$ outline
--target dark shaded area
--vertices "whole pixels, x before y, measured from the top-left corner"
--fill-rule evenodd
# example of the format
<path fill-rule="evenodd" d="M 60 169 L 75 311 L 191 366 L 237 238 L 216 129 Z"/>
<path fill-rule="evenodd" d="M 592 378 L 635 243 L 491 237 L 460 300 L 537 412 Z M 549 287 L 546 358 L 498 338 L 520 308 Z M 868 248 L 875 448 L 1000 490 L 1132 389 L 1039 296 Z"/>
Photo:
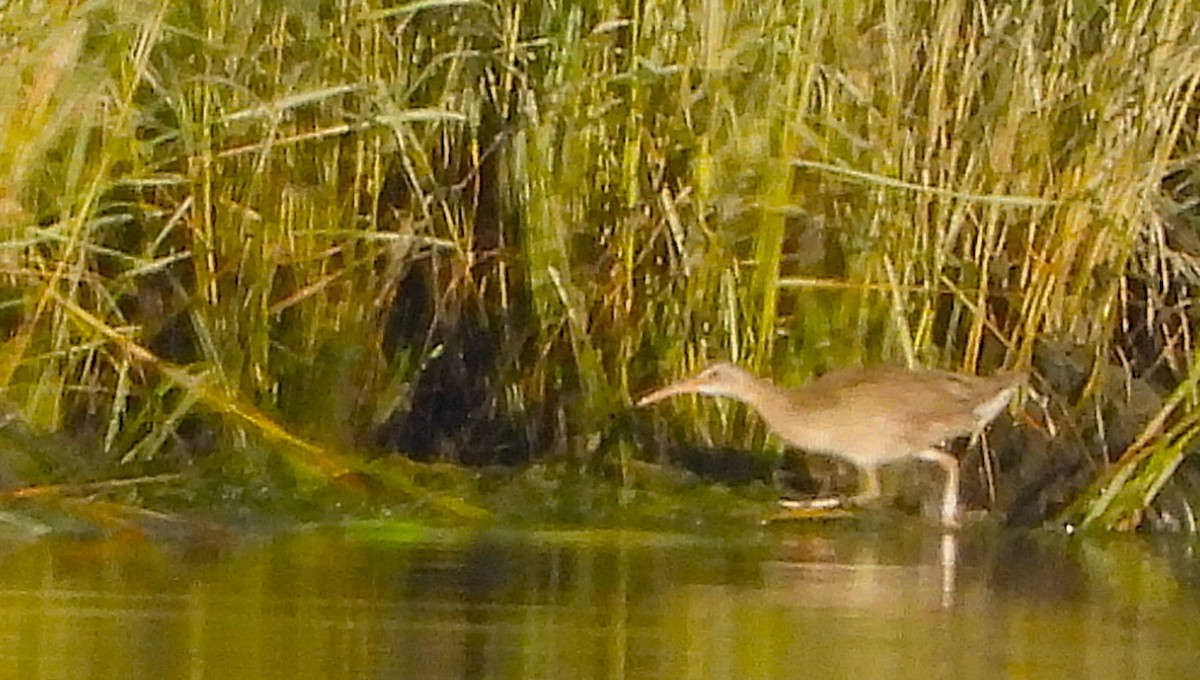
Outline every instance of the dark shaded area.
<path fill-rule="evenodd" d="M 997 464 L 1001 473 L 998 504 L 1013 526 L 1034 526 L 1062 511 L 1107 466 L 1116 461 L 1163 406 L 1166 391 L 1153 380 L 1136 374 L 1127 364 L 1104 361 L 1097 357 L 1093 348 L 1048 342 L 1038 344 L 1034 358 L 1034 388 L 1041 398 L 1026 400 L 1021 426 L 1010 434 L 1014 445 L 998 448 Z"/>
<path fill-rule="evenodd" d="M 506 238 L 499 184 L 499 158 L 506 140 L 502 124 L 493 113 L 486 117 L 479 136 L 491 144 L 475 168 L 466 149 L 448 149 L 441 155 L 438 177 L 428 178 L 429 186 L 414 187 L 412 178 L 398 168 L 388 176 L 380 195 L 379 221 L 382 226 L 405 218 L 418 200 L 434 200 L 448 192 L 468 192 L 475 207 L 470 249 L 474 268 L 466 269 L 461 255 L 434 250 L 411 267 L 397 286 L 397 293 L 386 316 L 383 349 L 393 370 L 402 370 L 395 361 L 406 360 L 414 353 L 429 358 L 417 375 L 408 410 L 396 410 L 375 432 L 376 444 L 421 461 L 440 460 L 473 465 L 494 464 L 511 465 L 528 461 L 539 442 L 529 440 L 532 429 L 522 428 L 503 402 L 503 381 L 513 374 L 516 357 L 510 343 L 521 331 L 521 300 L 510 300 L 508 311 L 501 309 L 494 298 L 502 284 L 497 269 Z"/>
<path fill-rule="evenodd" d="M 724 447 L 679 447 L 668 454 L 670 462 L 697 475 L 705 481 L 728 484 L 746 484 L 752 482 L 774 483 L 782 471 L 789 467 L 787 458 L 782 463 L 770 460 L 760 454 Z"/>

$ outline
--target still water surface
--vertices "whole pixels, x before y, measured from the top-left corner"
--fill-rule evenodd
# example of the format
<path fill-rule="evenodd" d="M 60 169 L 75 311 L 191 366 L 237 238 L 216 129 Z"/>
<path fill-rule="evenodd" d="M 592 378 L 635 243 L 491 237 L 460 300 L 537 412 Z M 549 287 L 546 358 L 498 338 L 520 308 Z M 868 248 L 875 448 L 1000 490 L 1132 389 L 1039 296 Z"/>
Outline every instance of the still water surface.
<path fill-rule="evenodd" d="M 740 678 L 1200 678 L 1200 613 L 1194 543 L 1133 537 L 1076 540 L 1049 534 L 964 533 L 951 539 L 930 528 L 873 530 L 818 527 L 722 538 L 623 532 L 498 532 L 439 535 L 400 545 L 356 541 L 330 530 L 197 549 L 130 541 L 85 542 L 61 540 L 0 544 L 0 678 L 284 678 Z"/>

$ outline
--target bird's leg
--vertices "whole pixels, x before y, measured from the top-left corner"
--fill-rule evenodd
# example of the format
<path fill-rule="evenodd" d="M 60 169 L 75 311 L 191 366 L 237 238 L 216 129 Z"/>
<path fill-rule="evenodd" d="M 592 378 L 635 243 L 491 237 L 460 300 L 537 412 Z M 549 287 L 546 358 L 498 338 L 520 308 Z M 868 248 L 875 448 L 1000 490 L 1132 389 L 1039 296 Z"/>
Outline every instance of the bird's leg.
<path fill-rule="evenodd" d="M 882 495 L 876 465 L 863 464 L 858 467 L 860 475 L 860 490 L 850 500 L 855 504 L 861 504 L 866 501 L 873 501 L 877 499 Z"/>
<path fill-rule="evenodd" d="M 881 490 L 877 474 L 876 465 L 864 465 L 855 466 L 860 475 L 860 490 L 848 499 L 844 496 L 823 497 L 800 500 L 785 500 L 780 502 L 781 506 L 790 511 L 801 511 L 824 510 L 842 507 L 848 505 L 861 505 L 877 499 L 881 496 Z"/>
<path fill-rule="evenodd" d="M 948 527 L 958 526 L 959 465 L 957 460 L 952 456 L 942 451 L 935 449 L 928 449 L 918 453 L 915 457 L 920 459 L 937 463 L 945 471 L 946 477 L 943 493 L 941 515 L 943 524 Z"/>

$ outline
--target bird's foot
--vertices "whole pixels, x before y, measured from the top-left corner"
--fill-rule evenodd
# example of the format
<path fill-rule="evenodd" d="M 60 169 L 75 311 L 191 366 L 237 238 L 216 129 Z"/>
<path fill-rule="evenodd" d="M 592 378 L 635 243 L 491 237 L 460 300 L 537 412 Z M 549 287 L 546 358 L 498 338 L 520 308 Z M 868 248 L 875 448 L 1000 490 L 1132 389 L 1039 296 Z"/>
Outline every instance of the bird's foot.
<path fill-rule="evenodd" d="M 798 500 L 784 499 L 779 501 L 780 510 L 764 520 L 764 524 L 782 521 L 843 519 L 854 516 L 843 507 L 845 500 L 836 498 L 819 498 Z"/>
<path fill-rule="evenodd" d="M 825 498 L 797 499 L 782 499 L 778 502 L 781 508 L 792 510 L 821 510 L 839 508 L 845 505 L 846 500 L 838 497 L 827 497 Z"/>

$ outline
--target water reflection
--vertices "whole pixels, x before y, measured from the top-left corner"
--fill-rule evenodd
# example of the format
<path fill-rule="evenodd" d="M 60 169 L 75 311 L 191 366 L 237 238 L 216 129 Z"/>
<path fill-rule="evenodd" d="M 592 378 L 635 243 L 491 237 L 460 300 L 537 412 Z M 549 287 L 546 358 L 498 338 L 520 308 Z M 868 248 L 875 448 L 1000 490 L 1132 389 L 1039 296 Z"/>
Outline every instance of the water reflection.
<path fill-rule="evenodd" d="M 777 565 L 776 587 L 795 592 L 809 608 L 858 609 L 877 612 L 900 608 L 932 609 L 953 607 L 957 588 L 959 548 L 958 535 L 952 532 L 923 531 L 915 534 L 855 532 L 833 537 L 819 534 L 789 537 L 785 544 L 784 561 Z"/>
<path fill-rule="evenodd" d="M 1191 544 L 1129 537 L 1090 541 L 1047 535 L 945 534 L 923 527 L 869 530 L 821 527 L 734 538 L 697 538 L 619 532 L 450 536 L 415 545 L 361 545 L 327 534 L 296 536 L 196 556 L 145 543 L 46 542 L 0 545 L 0 678 L 495 678 L 1060 677 L 1070 674 L 1093 678 L 1192 677 L 1198 629 Z"/>

